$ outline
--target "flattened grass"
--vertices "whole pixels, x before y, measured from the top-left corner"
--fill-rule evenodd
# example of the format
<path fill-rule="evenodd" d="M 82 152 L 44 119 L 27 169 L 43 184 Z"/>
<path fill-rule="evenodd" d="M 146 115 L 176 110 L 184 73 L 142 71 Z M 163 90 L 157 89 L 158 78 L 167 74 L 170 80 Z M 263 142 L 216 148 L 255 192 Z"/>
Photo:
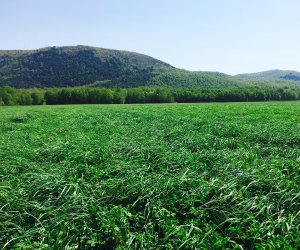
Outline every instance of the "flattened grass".
<path fill-rule="evenodd" d="M 0 248 L 9 249 L 241 249 L 297 249 L 299 242 L 300 185 L 299 181 L 300 143 L 300 102 L 274 102 L 268 103 L 153 104 L 149 105 L 96 105 L 1 107 L 0 112 Z"/>

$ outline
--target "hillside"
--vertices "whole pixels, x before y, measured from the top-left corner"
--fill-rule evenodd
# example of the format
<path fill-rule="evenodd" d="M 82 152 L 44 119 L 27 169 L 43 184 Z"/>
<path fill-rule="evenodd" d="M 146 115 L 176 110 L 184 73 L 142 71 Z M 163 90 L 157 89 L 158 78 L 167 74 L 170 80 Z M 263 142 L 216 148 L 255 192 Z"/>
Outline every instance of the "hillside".
<path fill-rule="evenodd" d="M 174 68 L 170 65 L 146 55 L 130 52 L 91 47 L 87 46 L 69 46 L 67 47 L 49 47 L 36 50 L 0 50 L 0 86 L 8 85 L 17 88 L 24 88 L 41 87 L 39 88 L 52 87 L 80 86 L 93 83 L 97 81 L 109 81 L 111 87 L 115 87 L 119 86 L 126 87 L 135 87 L 145 85 L 150 78 Z"/>
<path fill-rule="evenodd" d="M 198 71 L 193 72 L 176 68 L 166 63 L 146 55 L 131 52 L 85 46 L 50 47 L 34 50 L 0 50 L 0 86 L 9 86 L 17 88 L 42 88 L 87 86 L 91 87 L 124 88 L 134 88 L 142 86 L 177 88 L 213 88 L 222 89 L 248 87 L 258 86 L 263 87 L 269 86 L 284 87 L 300 87 L 300 81 L 294 81 L 300 77 L 300 73 L 295 71 L 281 71 L 277 70 L 251 74 L 244 74 L 233 76 L 218 72 Z"/>
<path fill-rule="evenodd" d="M 213 75 L 206 74 L 204 73 L 192 72 L 184 70 L 175 70 L 177 71 L 167 72 L 163 73 L 153 78 L 148 81 L 148 85 L 153 87 L 158 86 L 158 87 L 179 88 L 215 88 L 222 89 L 227 88 L 242 87 L 246 87 L 253 86 L 252 84 L 245 81 L 243 82 L 236 81 Z"/>
<path fill-rule="evenodd" d="M 224 73 L 211 71 L 194 71 L 194 73 L 206 74 L 208 75 L 220 77 L 227 78 L 233 78 L 235 77 Z"/>
<path fill-rule="evenodd" d="M 152 78 L 147 82 L 147 86 L 154 87 L 182 88 L 199 88 L 222 89 L 236 88 L 253 87 L 268 87 L 272 86 L 277 87 L 300 87 L 300 82 L 285 80 L 273 80 L 247 79 L 245 78 L 232 76 L 217 72 L 203 72 L 199 71 L 195 72 L 177 69 L 172 71 L 162 73 Z"/>
<path fill-rule="evenodd" d="M 239 74 L 235 76 L 239 77 L 256 79 L 275 80 L 287 80 L 300 81 L 300 72 L 288 70 L 284 71 L 285 70 L 281 70 L 275 69 L 277 70 L 272 70 L 255 73 L 245 74 Z"/>

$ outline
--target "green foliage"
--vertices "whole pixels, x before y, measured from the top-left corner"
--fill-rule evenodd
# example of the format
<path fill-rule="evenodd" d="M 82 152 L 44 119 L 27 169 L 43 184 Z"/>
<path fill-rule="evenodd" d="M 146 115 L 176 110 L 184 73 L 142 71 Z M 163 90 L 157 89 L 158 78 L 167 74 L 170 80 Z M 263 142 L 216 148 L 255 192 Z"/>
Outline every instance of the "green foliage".
<path fill-rule="evenodd" d="M 107 88 L 135 88 L 143 86 L 165 88 L 215 88 L 222 89 L 251 87 L 258 86 L 262 87 L 271 86 L 282 87 L 286 86 L 295 88 L 300 87 L 299 73 L 295 71 L 272 71 L 246 75 L 230 76 L 222 73 L 202 71 L 192 72 L 184 70 L 176 69 L 168 64 L 148 56 L 136 53 L 130 52 L 84 46 L 70 46 L 66 47 L 49 47 L 36 50 L 0 50 L 0 86 L 10 86 L 16 88 L 61 88 L 81 86 Z M 82 97 L 81 103 L 86 99 Z"/>
<path fill-rule="evenodd" d="M 242 84 L 237 81 L 226 79 L 228 78 L 223 78 L 215 76 L 199 73 L 191 72 L 183 70 L 177 70 L 175 71 L 163 73 L 149 80 L 148 83 L 149 86 L 155 86 L 173 88 L 206 88 L 204 89 L 213 88 L 223 89 L 226 88 L 241 87 L 254 86 L 250 84 Z"/>
<path fill-rule="evenodd" d="M 76 88 L 72 91 L 71 96 L 72 103 L 77 104 L 81 104 L 88 103 L 88 92 L 86 88 Z"/>
<path fill-rule="evenodd" d="M 250 78 L 258 79 L 275 80 L 285 80 L 300 81 L 300 73 L 296 71 L 292 71 L 276 70 L 271 70 L 267 71 L 255 73 L 245 74 L 240 74 L 236 75 L 239 77 Z"/>
<path fill-rule="evenodd" d="M 8 85 L 17 88 L 29 88 L 36 87 L 40 88 L 61 87 L 69 87 L 80 86 L 100 82 L 99 87 L 137 87 L 145 84 L 152 77 L 160 73 L 173 69 L 173 67 L 156 59 L 140 54 L 130 52 L 83 46 L 72 46 L 68 47 L 49 47 L 37 50 L 21 51 L 22 50 L 8 51 L 0 51 L 0 86 Z"/>
<path fill-rule="evenodd" d="M 152 103 L 167 103 L 178 102 L 182 103 L 205 102 L 237 102 L 281 100 L 299 100 L 300 89 L 285 88 L 267 87 L 263 88 L 255 87 L 227 89 L 203 89 L 165 88 L 155 88 L 143 87 L 127 89 L 123 89 L 119 88 L 115 89 L 99 88 L 77 87 L 78 88 L 48 89 L 47 91 L 35 89 L 24 90 L 20 90 L 9 87 L 0 88 L 0 96 L 2 100 L 2 105 L 12 106 L 13 105 L 42 105 L 45 101 L 48 105 L 63 104 L 109 104 Z"/>
<path fill-rule="evenodd" d="M 35 105 L 41 105 L 43 103 L 44 99 L 44 93 L 36 91 L 35 90 L 32 94 L 31 92 L 32 104 Z M 30 105 L 29 103 L 28 105 Z"/>
<path fill-rule="evenodd" d="M 44 95 L 45 91 L 36 89 L 26 89 L 28 90 L 22 89 L 17 89 L 7 86 L 6 86 L 2 88 L 0 86 L 0 106 L 3 105 L 9 106 L 20 105 L 39 105 L 43 104 L 44 100 Z"/>
<path fill-rule="evenodd" d="M 233 76 L 225 74 L 220 72 L 206 71 L 194 71 L 195 73 L 206 74 L 208 75 L 221 77 L 226 78 L 234 78 Z"/>
<path fill-rule="evenodd" d="M 157 87 L 180 88 L 187 88 L 194 89 L 192 88 L 213 89 L 225 89 L 234 88 L 257 87 L 286 87 L 295 88 L 300 87 L 300 83 L 295 81 L 279 80 L 267 80 L 247 79 L 240 77 L 236 77 L 217 72 L 202 72 L 200 71 L 196 72 L 192 72 L 184 70 L 171 70 L 173 71 L 166 72 L 152 78 L 147 82 L 147 86 Z"/>
<path fill-rule="evenodd" d="M 268 102 L 260 103 L 159 104 L 127 105 L 96 105 L 1 107 L 0 126 L 0 248 L 7 249 L 248 249 L 298 249 L 300 242 L 299 225 L 300 183 L 299 179 L 300 129 L 299 102 Z M 104 91 L 102 88 L 91 91 Z"/>

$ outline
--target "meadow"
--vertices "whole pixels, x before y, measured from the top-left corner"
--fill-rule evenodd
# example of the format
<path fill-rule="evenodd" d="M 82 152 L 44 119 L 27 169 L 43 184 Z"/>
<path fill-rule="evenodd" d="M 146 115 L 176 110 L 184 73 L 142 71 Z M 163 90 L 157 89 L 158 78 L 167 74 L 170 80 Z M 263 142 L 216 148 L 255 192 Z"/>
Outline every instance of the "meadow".
<path fill-rule="evenodd" d="M 162 104 L 25 106 L 0 107 L 0 249 L 201 249 L 299 249 L 300 241 L 299 227 L 300 221 L 300 168 L 300 102 L 289 102 Z"/>

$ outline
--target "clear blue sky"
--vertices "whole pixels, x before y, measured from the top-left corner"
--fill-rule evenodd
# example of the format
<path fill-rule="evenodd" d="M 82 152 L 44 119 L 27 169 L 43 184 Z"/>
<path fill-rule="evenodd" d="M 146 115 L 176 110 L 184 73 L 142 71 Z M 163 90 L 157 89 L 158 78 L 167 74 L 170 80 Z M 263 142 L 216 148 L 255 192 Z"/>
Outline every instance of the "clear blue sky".
<path fill-rule="evenodd" d="M 185 0 L 84 0 L 0 0 L 1 11 L 0 18 L 0 50 L 27 49 L 34 49 L 51 46 L 85 45 L 106 48 L 131 51 L 145 54 L 166 62 L 176 67 L 191 70 L 200 70 L 217 71 L 232 74 L 256 72 L 273 69 L 292 70 L 300 71 L 300 0 L 292 0 Z"/>

